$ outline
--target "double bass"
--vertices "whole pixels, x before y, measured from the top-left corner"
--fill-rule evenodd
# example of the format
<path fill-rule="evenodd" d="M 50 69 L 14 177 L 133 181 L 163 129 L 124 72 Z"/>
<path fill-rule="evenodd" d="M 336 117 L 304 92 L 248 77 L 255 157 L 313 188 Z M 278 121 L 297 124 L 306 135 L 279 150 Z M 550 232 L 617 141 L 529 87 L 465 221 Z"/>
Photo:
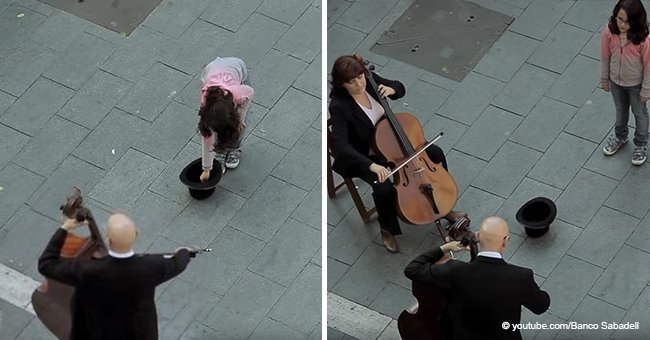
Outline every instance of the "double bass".
<path fill-rule="evenodd" d="M 33 292 L 31 300 L 36 315 L 51 332 L 60 339 L 69 339 L 72 330 L 73 302 L 75 288 L 71 286 L 46 277 L 39 287 Z M 69 231 L 61 251 L 61 257 L 90 260 L 102 258 L 107 255 L 108 251 L 92 214 L 88 208 L 84 206 L 80 189 L 75 187 L 72 194 L 60 208 L 64 216 L 71 219 L 75 219 L 80 222 L 87 221 L 90 233 L 89 237 L 81 237 Z"/>
<path fill-rule="evenodd" d="M 453 208 L 457 200 L 458 194 L 457 186 L 453 178 L 441 164 L 434 163 L 430 160 L 425 151 L 436 139 L 427 143 L 422 126 L 419 121 L 413 114 L 406 112 L 396 113 L 392 111 L 385 98 L 381 96 L 377 85 L 370 72 L 374 69 L 372 65 L 368 67 L 367 78 L 385 112 L 385 117 L 377 122 L 372 141 L 372 146 L 376 154 L 383 156 L 389 163 L 396 166 L 390 173 L 395 176 L 394 184 L 397 191 L 397 213 L 402 220 L 410 224 L 420 225 L 429 224 L 435 222 L 440 229 L 439 219 L 447 215 Z"/>
<path fill-rule="evenodd" d="M 403 311 L 398 318 L 398 330 L 403 340 L 429 339 L 445 339 L 449 337 L 443 324 L 442 313 L 446 304 L 446 298 L 444 290 L 436 286 L 416 281 L 412 281 L 412 293 L 418 301 L 416 305 Z M 448 228 L 449 232 L 448 238 L 452 240 L 460 241 L 461 245 L 469 247 L 470 253 L 470 261 L 474 260 L 478 253 L 478 242 L 474 233 L 469 229 L 470 220 L 466 217 L 461 217 L 452 225 Z M 436 265 L 441 265 L 453 258 L 453 252 L 450 257 L 445 254 L 441 259 L 436 262 Z"/>

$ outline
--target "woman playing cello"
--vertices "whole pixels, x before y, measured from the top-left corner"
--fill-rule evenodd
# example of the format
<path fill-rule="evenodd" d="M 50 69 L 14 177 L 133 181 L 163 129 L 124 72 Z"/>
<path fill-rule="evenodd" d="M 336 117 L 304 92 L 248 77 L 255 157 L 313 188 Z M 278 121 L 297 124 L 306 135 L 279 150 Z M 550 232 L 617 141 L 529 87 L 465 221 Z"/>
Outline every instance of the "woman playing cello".
<path fill-rule="evenodd" d="M 384 246 L 391 252 L 398 252 L 398 245 L 394 235 L 401 234 L 396 207 L 396 192 L 392 183 L 388 177 L 390 172 L 385 159 L 371 151 L 371 141 L 375 126 L 385 113 L 379 99 L 365 78 L 370 75 L 378 85 L 379 95 L 395 100 L 405 96 L 405 86 L 399 81 L 385 79 L 374 73 L 367 71 L 362 58 L 357 55 L 343 55 L 336 60 L 331 71 L 332 76 L 329 111 L 332 123 L 331 129 L 333 134 L 331 149 L 334 156 L 333 170 L 344 177 L 358 177 L 371 185 L 381 233 Z M 442 150 L 437 145 L 432 145 L 425 150 L 431 162 L 442 164 L 447 169 L 446 159 Z M 452 211 L 444 217 L 451 223 L 467 213 Z"/>

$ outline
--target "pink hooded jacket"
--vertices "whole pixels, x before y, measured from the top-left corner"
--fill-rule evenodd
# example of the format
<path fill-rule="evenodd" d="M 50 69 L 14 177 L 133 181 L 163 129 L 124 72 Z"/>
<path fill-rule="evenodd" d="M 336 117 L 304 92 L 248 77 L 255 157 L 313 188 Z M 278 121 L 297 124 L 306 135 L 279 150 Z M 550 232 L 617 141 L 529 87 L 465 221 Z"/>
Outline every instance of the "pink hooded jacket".
<path fill-rule="evenodd" d="M 603 31 L 601 42 L 601 81 L 605 81 L 610 80 L 620 86 L 634 86 L 642 84 L 642 87 L 640 95 L 644 97 L 650 97 L 650 44 L 647 39 L 642 42 L 638 45 L 634 45 L 629 39 L 622 48 L 620 35 L 611 33 L 607 24 Z"/>

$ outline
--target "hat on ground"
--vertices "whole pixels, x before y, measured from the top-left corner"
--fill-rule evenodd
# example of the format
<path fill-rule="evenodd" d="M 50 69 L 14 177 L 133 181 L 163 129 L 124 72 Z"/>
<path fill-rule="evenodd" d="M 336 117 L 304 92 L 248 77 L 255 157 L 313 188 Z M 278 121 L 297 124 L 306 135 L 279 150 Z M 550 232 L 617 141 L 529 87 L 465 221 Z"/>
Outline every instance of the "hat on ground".
<path fill-rule="evenodd" d="M 517 211 L 516 216 L 517 221 L 525 227 L 525 231 L 529 237 L 539 237 L 548 232 L 550 225 L 554 220 L 557 212 L 556 205 L 550 199 L 543 197 L 536 197 L 526 203 Z"/>
<path fill-rule="evenodd" d="M 182 171 L 179 176 L 180 181 L 188 187 L 189 192 L 192 197 L 198 200 L 205 199 L 211 196 L 222 176 L 222 165 L 216 160 L 213 161 L 213 166 L 208 180 L 204 182 L 200 181 L 200 176 L 203 170 L 202 167 L 202 159 L 198 158 L 186 166 Z"/>

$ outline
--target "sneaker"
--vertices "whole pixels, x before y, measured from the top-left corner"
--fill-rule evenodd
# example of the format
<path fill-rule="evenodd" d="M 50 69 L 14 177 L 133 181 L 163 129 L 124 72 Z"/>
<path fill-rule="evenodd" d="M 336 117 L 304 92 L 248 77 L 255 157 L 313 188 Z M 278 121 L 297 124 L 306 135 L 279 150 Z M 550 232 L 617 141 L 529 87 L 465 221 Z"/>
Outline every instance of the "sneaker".
<path fill-rule="evenodd" d="M 603 149 L 604 154 L 609 156 L 615 154 L 621 146 L 627 143 L 628 142 L 628 138 L 627 137 L 623 138 L 620 138 L 615 135 L 613 135 L 609 137 L 609 138 L 606 145 Z"/>
<path fill-rule="evenodd" d="M 216 152 L 215 153 L 214 159 L 218 161 L 222 166 L 223 167 L 225 163 L 226 159 L 226 153 L 222 153 Z"/>
<path fill-rule="evenodd" d="M 230 169 L 234 169 L 235 168 L 239 165 L 240 160 L 241 150 L 239 149 L 234 149 L 236 150 L 229 151 L 226 155 L 225 164 L 226 168 Z"/>
<path fill-rule="evenodd" d="M 646 161 L 648 148 L 647 146 L 639 146 L 635 147 L 632 159 L 632 164 L 636 165 L 640 165 L 644 163 Z"/>

